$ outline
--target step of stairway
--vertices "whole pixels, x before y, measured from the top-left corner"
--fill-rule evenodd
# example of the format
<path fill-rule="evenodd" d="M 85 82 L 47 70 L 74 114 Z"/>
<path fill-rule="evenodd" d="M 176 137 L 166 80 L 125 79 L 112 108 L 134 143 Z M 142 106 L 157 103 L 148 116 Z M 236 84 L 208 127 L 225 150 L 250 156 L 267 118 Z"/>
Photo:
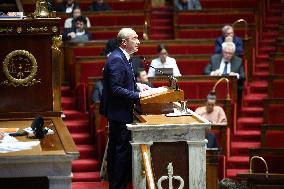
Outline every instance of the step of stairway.
<path fill-rule="evenodd" d="M 261 137 L 261 133 L 259 129 L 257 130 L 239 130 L 235 131 L 232 137 L 232 141 L 236 142 L 240 142 L 244 141 L 249 142 L 259 141 Z"/>
<path fill-rule="evenodd" d="M 151 28 L 154 27 L 164 26 L 173 27 L 171 26 L 172 24 L 172 19 L 151 19 Z"/>
<path fill-rule="evenodd" d="M 70 133 L 86 133 L 90 132 L 90 129 L 88 120 L 73 120 L 71 121 L 64 121 L 64 123 L 68 129 Z"/>
<path fill-rule="evenodd" d="M 90 134 L 91 133 L 72 133 L 71 135 L 76 145 L 91 144 L 93 144 L 94 139 L 93 138 Z"/>
<path fill-rule="evenodd" d="M 269 46 L 265 47 L 260 47 L 259 50 L 260 53 L 266 53 L 275 51 L 277 49 L 274 47 Z"/>
<path fill-rule="evenodd" d="M 264 72 L 269 70 L 269 64 L 265 63 L 261 64 L 259 64 L 255 65 L 255 71 L 258 72 Z"/>
<path fill-rule="evenodd" d="M 71 90 L 69 86 L 62 85 L 61 88 L 61 96 L 64 97 L 69 97 L 74 96 L 74 92 Z"/>
<path fill-rule="evenodd" d="M 241 116 L 252 117 L 262 117 L 263 115 L 263 111 L 264 111 L 263 107 L 242 107 L 241 112 Z"/>
<path fill-rule="evenodd" d="M 277 39 L 264 39 L 260 41 L 260 45 L 263 46 L 269 46 L 274 45 L 274 44 L 276 40 Z"/>
<path fill-rule="evenodd" d="M 228 178 L 235 179 L 236 179 L 237 174 L 240 173 L 249 173 L 249 170 L 247 169 L 227 169 L 227 170 L 226 174 Z"/>
<path fill-rule="evenodd" d="M 231 151 L 230 151 L 232 156 L 237 155 L 248 155 L 249 149 L 250 148 L 257 148 L 261 146 L 260 142 L 231 142 Z"/>
<path fill-rule="evenodd" d="M 227 163 L 227 167 L 225 168 L 229 169 L 233 169 L 240 168 L 246 169 L 249 165 L 249 157 L 247 156 L 232 156 L 228 157 Z"/>
<path fill-rule="evenodd" d="M 77 149 L 79 150 L 80 154 L 80 159 L 82 159 L 95 158 L 96 156 L 96 149 L 94 145 L 87 145 L 83 144 L 85 145 L 77 145 Z"/>
<path fill-rule="evenodd" d="M 277 37 L 279 33 L 277 32 L 267 31 L 269 32 L 264 32 L 263 34 L 263 38 L 276 38 Z"/>
<path fill-rule="evenodd" d="M 76 160 L 72 161 L 72 172 L 96 172 L 100 171 L 100 164 L 98 160 L 94 159 L 78 159 L 80 160 Z"/>
<path fill-rule="evenodd" d="M 73 182 L 72 185 L 72 189 L 108 189 L 109 187 L 109 186 L 108 182 Z"/>
<path fill-rule="evenodd" d="M 68 96 L 66 97 L 61 97 L 61 105 L 63 110 L 69 110 L 76 109 L 76 99 L 74 97 L 70 97 Z"/>
<path fill-rule="evenodd" d="M 269 71 L 264 71 L 260 72 L 257 72 L 253 74 L 253 80 L 259 80 L 264 81 L 262 80 L 267 80 L 269 76 Z"/>
<path fill-rule="evenodd" d="M 162 40 L 173 39 L 173 34 L 171 33 L 168 33 L 164 34 L 150 34 L 150 39 L 153 40 Z"/>
<path fill-rule="evenodd" d="M 272 17 L 268 17 L 264 20 L 266 21 L 265 24 L 267 23 L 268 24 L 279 24 L 281 21 L 281 16 L 270 16 Z"/>
<path fill-rule="evenodd" d="M 249 94 L 243 97 L 244 106 L 251 107 L 263 107 L 263 100 L 266 96 L 267 98 L 267 94 Z"/>
<path fill-rule="evenodd" d="M 269 59 L 269 55 L 267 54 L 260 54 L 256 56 L 257 62 L 259 62 L 268 61 Z"/>
<path fill-rule="evenodd" d="M 150 15 L 151 20 L 154 19 L 152 20 L 157 19 L 172 19 L 173 15 L 172 17 L 172 13 L 168 12 L 152 12 Z"/>
<path fill-rule="evenodd" d="M 251 83 L 249 87 L 250 87 L 250 92 L 253 93 L 259 93 L 263 94 L 267 93 L 268 86 L 268 82 L 266 81 L 255 81 Z"/>
<path fill-rule="evenodd" d="M 96 172 L 73 172 L 72 182 L 100 182 L 100 172 L 98 171 Z"/>
<path fill-rule="evenodd" d="M 156 34 L 160 33 L 164 33 L 171 32 L 171 29 L 173 29 L 169 26 L 156 26 L 158 27 L 154 27 L 150 29 L 150 32 L 151 34 L 158 33 Z"/>
<path fill-rule="evenodd" d="M 242 117 L 237 119 L 237 129 L 249 130 L 253 129 L 254 130 L 260 130 L 260 128 L 263 123 L 264 122 L 263 117 Z"/>
<path fill-rule="evenodd" d="M 74 110 L 63 110 L 63 112 L 65 116 L 64 121 L 67 120 L 87 120 L 88 118 L 88 114 L 84 113 Z"/>

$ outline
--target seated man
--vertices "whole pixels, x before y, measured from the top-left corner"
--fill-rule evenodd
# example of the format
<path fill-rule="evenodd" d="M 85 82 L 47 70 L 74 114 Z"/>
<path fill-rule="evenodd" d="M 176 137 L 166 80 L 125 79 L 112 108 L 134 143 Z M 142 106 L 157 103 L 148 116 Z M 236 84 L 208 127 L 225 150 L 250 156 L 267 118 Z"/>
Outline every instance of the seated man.
<path fill-rule="evenodd" d="M 66 19 L 64 23 L 64 28 L 75 28 L 75 20 L 77 17 L 82 15 L 81 10 L 79 7 L 75 7 L 72 12 L 72 17 Z M 89 19 L 86 17 L 85 17 L 87 21 L 87 25 L 86 23 L 87 28 L 90 28 L 91 26 Z"/>
<path fill-rule="evenodd" d="M 223 35 L 217 38 L 215 42 L 215 48 L 214 53 L 219 54 L 223 53 L 222 52 L 222 43 L 226 41 L 224 40 L 228 37 L 232 37 L 232 42 L 235 44 L 236 48 L 235 54 L 240 57 L 242 56 L 244 52 L 243 48 L 243 44 L 242 39 L 234 35 L 234 31 L 232 26 L 228 25 L 225 25 L 222 29 L 222 31 Z"/>
<path fill-rule="evenodd" d="M 90 11 L 104 11 L 111 10 L 110 6 L 106 3 L 105 4 L 104 0 L 94 0 L 94 1 L 90 7 L 89 8 Z"/>
<path fill-rule="evenodd" d="M 176 61 L 175 59 L 168 56 L 168 52 L 167 47 L 163 44 L 159 44 L 157 50 L 159 54 L 159 57 L 155 59 L 152 60 L 150 66 L 148 73 L 148 77 L 155 77 L 155 69 L 153 68 L 173 68 L 173 76 L 181 76 L 181 74 L 176 63 Z"/>
<path fill-rule="evenodd" d="M 214 124 L 221 125 L 226 125 L 227 123 L 227 119 L 224 111 L 221 106 L 216 106 L 216 97 L 215 93 L 210 92 L 212 93 L 208 94 L 207 99 L 206 106 L 198 107 L 195 111 L 195 113 L 199 114 L 199 115 L 208 120 Z M 208 128 L 206 131 L 206 139 L 208 140 L 207 147 L 210 148 L 218 148 L 216 137 L 213 133 L 208 131 Z"/>
<path fill-rule="evenodd" d="M 75 7 L 79 7 L 79 4 L 74 1 L 76 0 L 64 0 L 59 6 L 57 9 L 58 12 L 72 13 L 72 12 Z"/>
<path fill-rule="evenodd" d="M 236 48 L 234 43 L 230 42 L 225 42 L 223 43 L 222 44 L 222 54 L 216 54 L 212 56 L 211 56 L 209 64 L 206 67 L 204 71 L 205 75 L 219 76 L 226 75 L 236 76 L 238 79 L 238 87 L 239 91 L 242 91 L 243 86 L 243 82 L 245 79 L 245 72 L 244 74 L 242 59 L 236 56 L 234 56 L 235 50 Z"/>
<path fill-rule="evenodd" d="M 70 28 L 65 29 L 63 36 L 63 41 L 81 42 L 86 42 L 91 40 L 92 38 L 91 34 L 87 31 L 86 27 L 87 21 L 85 17 L 83 16 L 78 16 L 75 20 L 75 28 Z"/>
<path fill-rule="evenodd" d="M 139 84 L 140 83 L 145 84 L 149 86 L 149 87 L 153 87 L 153 85 L 149 82 L 147 72 L 143 69 L 140 68 L 140 70 L 139 68 L 135 74 L 136 80 Z"/>
<path fill-rule="evenodd" d="M 175 9 L 178 10 L 201 10 L 202 8 L 200 4 L 199 0 L 175 0 Z"/>

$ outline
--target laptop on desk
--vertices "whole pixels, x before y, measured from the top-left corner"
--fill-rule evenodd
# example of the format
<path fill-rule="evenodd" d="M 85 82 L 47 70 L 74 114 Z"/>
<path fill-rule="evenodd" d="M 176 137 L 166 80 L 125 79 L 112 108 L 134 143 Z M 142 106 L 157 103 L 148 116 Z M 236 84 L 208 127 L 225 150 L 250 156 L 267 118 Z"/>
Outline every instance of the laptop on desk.
<path fill-rule="evenodd" d="M 173 68 L 156 68 L 155 72 L 155 76 L 156 76 L 171 75 L 172 77 L 173 73 Z M 159 71 L 163 72 L 165 74 L 160 73 Z"/>

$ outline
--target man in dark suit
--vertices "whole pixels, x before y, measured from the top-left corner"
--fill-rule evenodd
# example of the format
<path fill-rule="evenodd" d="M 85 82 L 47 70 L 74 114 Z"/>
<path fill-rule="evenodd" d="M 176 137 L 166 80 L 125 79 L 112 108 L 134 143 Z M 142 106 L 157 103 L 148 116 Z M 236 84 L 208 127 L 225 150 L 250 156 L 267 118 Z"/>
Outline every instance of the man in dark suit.
<path fill-rule="evenodd" d="M 107 59 L 103 74 L 103 92 L 101 102 L 101 107 L 100 112 L 107 117 L 109 124 L 109 141 L 107 155 L 107 160 L 108 164 L 107 169 L 110 189 L 125 189 L 131 178 L 132 171 L 131 167 L 132 167 L 131 161 L 132 153 L 130 142 L 131 138 L 130 132 L 125 125 L 133 122 L 133 110 L 134 102 L 139 100 L 139 98 L 151 95 L 150 92 L 145 91 L 141 92 L 138 92 L 136 83 L 130 60 L 130 55 L 138 51 L 138 47 L 139 43 L 138 36 L 134 30 L 130 28 L 124 28 L 119 31 L 118 36 L 121 40 L 119 47 L 114 50 Z"/>
<path fill-rule="evenodd" d="M 234 31 L 232 26 L 228 25 L 225 25 L 222 29 L 222 31 L 223 35 L 217 38 L 215 42 L 215 48 L 214 53 L 219 54 L 223 53 L 222 52 L 222 43 L 226 41 L 229 39 L 234 43 L 236 47 L 235 54 L 240 57 L 242 57 L 243 53 L 243 44 L 242 39 L 234 35 Z"/>
<path fill-rule="evenodd" d="M 243 67 L 242 59 L 234 55 L 236 47 L 235 46 L 233 42 L 224 42 L 222 45 L 222 54 L 216 54 L 212 56 L 211 56 L 209 64 L 205 67 L 204 73 L 205 75 L 220 76 L 225 75 L 236 76 L 238 80 L 238 104 L 241 105 L 242 99 L 242 93 L 243 85 L 245 78 L 245 73 Z"/>

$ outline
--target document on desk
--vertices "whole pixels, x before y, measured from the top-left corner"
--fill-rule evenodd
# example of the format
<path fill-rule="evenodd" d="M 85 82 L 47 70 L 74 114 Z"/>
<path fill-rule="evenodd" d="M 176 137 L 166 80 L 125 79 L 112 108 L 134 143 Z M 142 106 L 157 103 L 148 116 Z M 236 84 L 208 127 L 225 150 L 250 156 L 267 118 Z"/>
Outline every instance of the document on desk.
<path fill-rule="evenodd" d="M 12 137 L 7 134 L 6 133 L 4 137 L 0 142 L 0 153 L 5 153 L 19 151 L 23 150 L 27 150 L 31 149 L 35 146 L 39 145 L 40 143 L 41 142 L 37 140 L 37 141 L 22 142 L 17 140 L 15 137 Z"/>

